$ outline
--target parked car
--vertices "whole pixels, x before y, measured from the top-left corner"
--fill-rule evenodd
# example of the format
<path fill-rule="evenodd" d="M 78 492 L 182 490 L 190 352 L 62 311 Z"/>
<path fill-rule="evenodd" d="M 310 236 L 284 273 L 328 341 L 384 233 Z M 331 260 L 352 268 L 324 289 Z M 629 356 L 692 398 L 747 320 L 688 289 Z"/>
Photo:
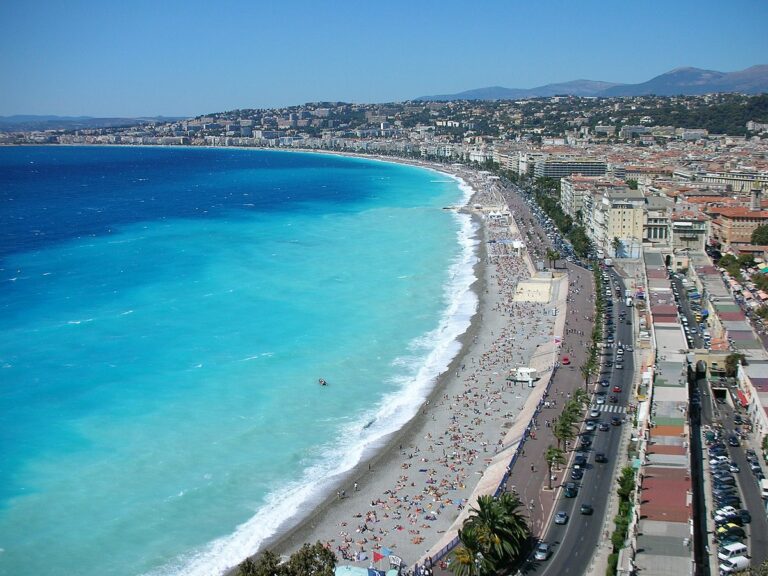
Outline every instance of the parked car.
<path fill-rule="evenodd" d="M 749 511 L 745 509 L 742 509 L 738 511 L 738 512 L 743 524 L 746 524 L 751 523 L 751 515 Z"/>
<path fill-rule="evenodd" d="M 555 518 L 554 520 L 555 524 L 562 525 L 566 524 L 568 521 L 568 514 L 564 511 L 560 511 L 556 513 Z"/>
<path fill-rule="evenodd" d="M 564 496 L 567 498 L 575 498 L 578 494 L 578 486 L 573 482 L 569 482 L 565 484 L 564 491 Z"/>

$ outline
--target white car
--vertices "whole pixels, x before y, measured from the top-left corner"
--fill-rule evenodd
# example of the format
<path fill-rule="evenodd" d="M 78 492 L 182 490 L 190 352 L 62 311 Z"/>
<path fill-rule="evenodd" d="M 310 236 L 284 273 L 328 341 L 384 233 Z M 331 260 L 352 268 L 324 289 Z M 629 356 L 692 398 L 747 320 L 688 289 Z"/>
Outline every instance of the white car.
<path fill-rule="evenodd" d="M 606 401 L 604 396 L 597 396 L 596 400 L 596 404 L 601 405 L 605 404 Z"/>
<path fill-rule="evenodd" d="M 737 511 L 737 509 L 731 506 L 726 506 L 724 507 L 719 509 L 715 511 L 714 515 L 717 516 L 724 516 L 738 512 Z"/>
<path fill-rule="evenodd" d="M 549 544 L 545 542 L 541 542 L 536 548 L 535 554 L 534 556 L 535 560 L 540 561 L 544 561 L 548 559 L 551 553 L 551 548 Z"/>

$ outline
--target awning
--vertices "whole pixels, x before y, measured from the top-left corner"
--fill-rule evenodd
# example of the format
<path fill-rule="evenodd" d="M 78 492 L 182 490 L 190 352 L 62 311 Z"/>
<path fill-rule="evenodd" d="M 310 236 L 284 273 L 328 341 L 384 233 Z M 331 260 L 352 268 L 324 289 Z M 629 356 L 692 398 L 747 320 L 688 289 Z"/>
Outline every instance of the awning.
<path fill-rule="evenodd" d="M 749 404 L 749 402 L 746 396 L 741 390 L 737 390 L 737 395 L 740 403 L 742 407 L 746 408 Z"/>

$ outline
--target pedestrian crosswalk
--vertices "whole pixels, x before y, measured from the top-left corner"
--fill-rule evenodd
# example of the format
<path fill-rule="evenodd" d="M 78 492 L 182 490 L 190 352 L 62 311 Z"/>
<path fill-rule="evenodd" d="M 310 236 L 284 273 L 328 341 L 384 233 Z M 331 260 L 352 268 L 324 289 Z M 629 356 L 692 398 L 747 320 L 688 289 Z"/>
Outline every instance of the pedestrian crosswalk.
<path fill-rule="evenodd" d="M 605 404 L 601 405 L 597 404 L 592 404 L 589 408 L 603 412 L 618 413 L 626 413 L 626 407 L 613 404 Z"/>

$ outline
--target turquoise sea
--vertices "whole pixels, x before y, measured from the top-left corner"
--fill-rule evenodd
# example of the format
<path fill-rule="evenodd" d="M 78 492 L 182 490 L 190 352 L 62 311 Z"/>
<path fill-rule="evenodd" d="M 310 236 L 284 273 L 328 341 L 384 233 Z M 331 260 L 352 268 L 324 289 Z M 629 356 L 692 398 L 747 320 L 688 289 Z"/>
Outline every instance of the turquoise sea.
<path fill-rule="evenodd" d="M 0 575 L 199 576 L 220 574 L 309 510 L 369 451 L 416 413 L 434 380 L 460 348 L 455 338 L 466 330 L 478 303 L 470 288 L 476 256 L 476 228 L 469 218 L 441 208 L 467 200 L 468 189 L 444 174 L 402 165 L 324 155 L 245 150 L 102 147 L 0 147 L 0 568 Z"/>

